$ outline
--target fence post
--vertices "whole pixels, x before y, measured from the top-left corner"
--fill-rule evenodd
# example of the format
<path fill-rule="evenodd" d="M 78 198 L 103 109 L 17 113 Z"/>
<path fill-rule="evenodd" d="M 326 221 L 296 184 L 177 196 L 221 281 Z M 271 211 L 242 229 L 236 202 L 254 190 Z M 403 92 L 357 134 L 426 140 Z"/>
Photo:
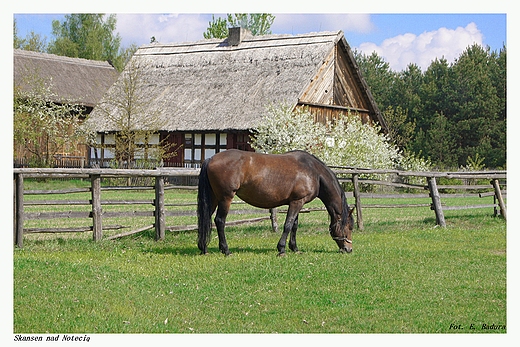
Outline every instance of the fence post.
<path fill-rule="evenodd" d="M 93 230 L 93 240 L 98 241 L 102 239 L 102 218 L 101 195 L 101 178 L 99 174 L 90 175 L 91 182 L 92 208 Z"/>
<path fill-rule="evenodd" d="M 495 191 L 495 195 L 496 199 L 498 199 L 500 210 L 500 212 L 504 219 L 507 220 L 506 213 L 506 208 L 502 196 L 499 184 L 498 179 L 495 179 L 491 181 L 491 183 L 493 186 Z"/>
<path fill-rule="evenodd" d="M 164 240 L 165 236 L 165 219 L 164 188 L 164 177 L 160 176 L 155 176 L 155 199 L 154 203 L 155 207 L 155 230 L 156 234 L 155 239 L 156 241 L 160 240 Z"/>
<path fill-rule="evenodd" d="M 14 241 L 17 246 L 21 248 L 23 247 L 23 236 L 24 214 L 24 181 L 23 174 L 14 174 L 15 183 L 15 191 L 14 204 L 15 208 L 14 221 Z"/>
<path fill-rule="evenodd" d="M 427 177 L 427 180 L 430 193 L 430 197 L 432 198 L 432 206 L 435 212 L 436 216 L 436 221 L 437 225 L 444 227 L 446 226 L 446 224 L 441 203 L 440 197 L 437 186 L 435 177 Z"/>
<path fill-rule="evenodd" d="M 352 173 L 352 180 L 354 188 L 354 192 L 356 211 L 358 229 L 360 230 L 364 230 L 362 215 L 361 198 L 359 188 L 358 178 L 358 174 L 354 173 L 353 175 Z"/>

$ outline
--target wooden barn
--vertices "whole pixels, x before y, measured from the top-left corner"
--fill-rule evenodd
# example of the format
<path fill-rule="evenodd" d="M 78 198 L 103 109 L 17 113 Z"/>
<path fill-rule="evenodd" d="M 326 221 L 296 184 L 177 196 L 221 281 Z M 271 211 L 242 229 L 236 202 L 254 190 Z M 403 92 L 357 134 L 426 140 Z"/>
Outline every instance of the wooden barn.
<path fill-rule="evenodd" d="M 139 117 L 152 117 L 161 124 L 156 136 L 150 143 L 157 143 L 165 139 L 177 145 L 177 155 L 165 162 L 165 166 L 197 167 L 202 161 L 218 152 L 232 148 L 251 150 L 248 144 L 250 131 L 260 122 L 269 104 L 284 104 L 296 107 L 308 107 L 313 113 L 317 121 L 323 122 L 349 110 L 358 112 L 365 122 L 377 122 L 386 130 L 386 124 L 357 66 L 350 48 L 342 32 L 322 32 L 299 35 L 277 35 L 253 36 L 245 29 L 231 28 L 227 39 L 211 39 L 194 42 L 165 44 L 157 43 L 143 46 L 138 49 L 127 66 L 138 66 L 143 84 L 144 94 L 149 102 Z M 91 158 L 98 158 L 102 162 L 113 157 L 114 135 L 119 129 L 105 112 L 96 107 L 87 121 L 98 133 L 98 148 L 92 150 Z M 123 82 L 124 70 L 118 81 L 105 95 L 104 100 L 121 100 L 114 93 Z"/>
<path fill-rule="evenodd" d="M 60 56 L 17 49 L 13 49 L 13 58 L 14 88 L 19 88 L 27 93 L 34 89 L 34 81 L 50 86 L 51 93 L 49 102 L 75 104 L 84 106 L 84 117 L 90 113 L 110 86 L 117 80 L 119 73 L 113 66 L 106 62 Z M 68 148 L 61 156 L 62 162 L 65 158 L 74 159 L 83 158 L 85 164 L 89 154 L 89 148 L 85 144 L 79 148 Z M 15 148 L 15 158 L 24 159 L 23 149 Z M 72 160 L 79 162 L 81 160 Z"/>

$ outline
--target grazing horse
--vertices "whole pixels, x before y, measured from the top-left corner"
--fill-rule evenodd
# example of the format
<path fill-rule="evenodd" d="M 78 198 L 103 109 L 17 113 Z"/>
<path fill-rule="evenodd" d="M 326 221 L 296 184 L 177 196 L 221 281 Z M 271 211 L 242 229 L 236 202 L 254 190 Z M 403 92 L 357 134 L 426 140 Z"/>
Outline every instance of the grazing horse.
<path fill-rule="evenodd" d="M 269 209 L 288 204 L 288 210 L 282 234 L 277 246 L 279 255 L 284 255 L 287 238 L 290 232 L 289 248 L 297 253 L 296 234 L 298 223 L 298 215 L 303 205 L 318 197 L 324 204 L 330 216 L 330 234 L 339 247 L 340 251 L 350 253 L 352 249 L 352 235 L 353 223 L 352 212 L 346 201 L 345 194 L 333 172 L 322 162 L 314 156 L 304 151 L 293 151 L 283 154 L 272 155 L 236 150 L 229 150 L 219 153 L 204 161 L 200 171 L 198 189 L 198 248 L 206 255 L 211 233 L 211 217 L 216 208 L 216 216 L 214 220 L 218 234 L 220 252 L 230 255 L 224 232 L 226 217 L 230 209 L 232 199 L 236 195 L 247 203 L 256 207 Z"/>

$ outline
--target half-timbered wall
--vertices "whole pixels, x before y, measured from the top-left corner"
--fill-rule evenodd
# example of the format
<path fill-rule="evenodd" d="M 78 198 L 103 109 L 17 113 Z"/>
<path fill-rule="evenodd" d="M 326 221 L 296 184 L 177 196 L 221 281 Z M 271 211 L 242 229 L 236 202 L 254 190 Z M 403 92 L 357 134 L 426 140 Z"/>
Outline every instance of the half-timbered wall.
<path fill-rule="evenodd" d="M 232 148 L 241 150 L 252 151 L 249 141 L 249 131 L 235 131 L 233 132 L 162 132 L 153 136 L 150 140 L 149 145 L 156 146 L 160 143 L 165 145 L 168 149 L 162 164 L 166 167 L 181 167 L 198 168 L 204 160 L 211 157 L 217 153 Z M 91 148 L 91 158 L 102 167 L 107 167 L 110 160 L 115 159 L 115 134 L 110 134 L 101 133 L 97 135 L 98 149 Z M 135 159 L 144 159 L 144 148 L 136 153 Z"/>
<path fill-rule="evenodd" d="M 184 167 L 197 167 L 206 159 L 211 157 L 221 151 L 226 149 L 227 145 L 227 134 L 218 132 L 216 133 L 184 133 L 184 141 L 183 160 Z"/>

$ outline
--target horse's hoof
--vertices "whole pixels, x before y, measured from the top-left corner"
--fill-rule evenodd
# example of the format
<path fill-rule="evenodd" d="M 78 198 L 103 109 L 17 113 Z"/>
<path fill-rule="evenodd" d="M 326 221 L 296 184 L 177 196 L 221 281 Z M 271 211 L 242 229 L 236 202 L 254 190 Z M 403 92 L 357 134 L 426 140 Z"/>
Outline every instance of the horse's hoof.
<path fill-rule="evenodd" d="M 278 252 L 278 257 L 285 257 L 286 255 L 286 253 L 284 252 L 280 252 L 279 254 Z"/>

